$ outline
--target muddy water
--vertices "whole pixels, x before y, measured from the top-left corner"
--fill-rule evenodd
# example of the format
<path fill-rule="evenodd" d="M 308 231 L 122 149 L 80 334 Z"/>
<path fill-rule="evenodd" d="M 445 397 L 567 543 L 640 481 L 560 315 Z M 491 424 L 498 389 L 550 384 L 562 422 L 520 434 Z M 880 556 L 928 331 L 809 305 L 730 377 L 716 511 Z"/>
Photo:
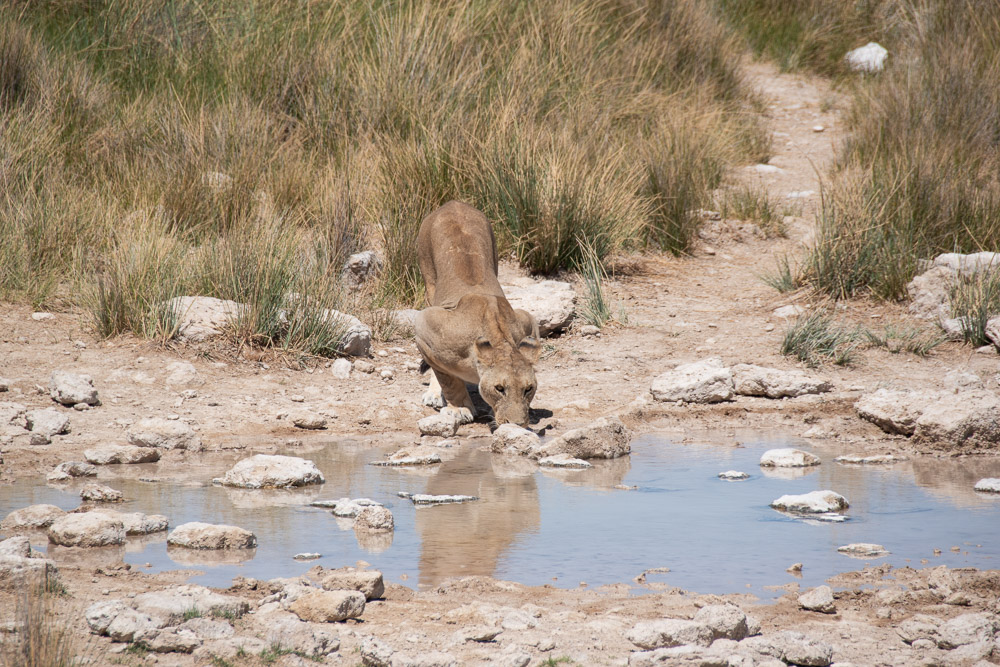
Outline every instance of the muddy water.
<path fill-rule="evenodd" d="M 681 442 L 653 434 L 635 441 L 631 458 L 599 462 L 589 471 L 541 471 L 531 463 L 494 457 L 482 449 L 485 440 L 464 441 L 461 447 L 443 451 L 444 464 L 413 469 L 367 466 L 385 453 L 357 443 L 339 442 L 281 452 L 313 459 L 327 477 L 324 485 L 293 491 L 233 490 L 210 485 L 241 455 L 205 455 L 190 465 L 159 464 L 103 467 L 99 480 L 123 491 L 129 501 L 118 509 L 168 515 L 172 526 L 193 520 L 239 525 L 255 532 L 260 545 L 253 552 L 215 553 L 166 548 L 165 535 L 133 540 L 122 550 L 51 550 L 58 561 L 92 564 L 123 558 L 134 566 L 153 570 L 192 569 L 194 582 L 225 587 L 234 575 L 265 578 L 300 575 L 315 563 L 334 568 L 364 560 L 384 572 L 387 580 L 425 589 L 451 576 L 482 574 L 534 585 L 547 583 L 562 587 L 628 582 L 647 568 L 669 568 L 669 572 L 647 576 L 647 586 L 674 586 L 706 593 L 751 591 L 765 598 L 781 593 L 763 588 L 795 581 L 812 586 L 839 572 L 862 568 L 866 562 L 920 567 L 923 563 L 1000 569 L 1000 497 L 977 494 L 971 488 L 981 477 L 1000 477 L 1000 460 L 922 461 L 875 467 L 834 464 L 834 452 L 792 440 L 710 437 Z M 347 522 L 307 503 L 346 496 L 374 498 L 391 506 L 397 529 L 390 535 L 357 535 Z M 780 495 L 832 488 L 852 503 L 843 523 L 806 521 L 770 510 L 769 503 Z M 79 483 L 61 489 L 25 479 L 0 491 L 0 515 L 32 503 L 52 503 L 68 509 L 78 506 Z M 822 457 L 824 464 L 805 470 L 765 472 L 756 465 L 763 450 L 781 446 L 798 446 Z M 399 492 L 478 495 L 480 501 L 459 505 L 420 508 L 395 495 Z M 876 542 L 893 552 L 884 559 L 855 560 L 837 553 L 836 547 L 854 542 Z M 751 474 L 747 481 L 723 482 L 715 475 L 731 468 Z M 293 554 L 318 551 L 323 557 L 307 563 L 293 561 Z M 784 571 L 793 562 L 805 563 L 801 580 Z M 44 535 L 38 535 L 37 547 L 45 548 Z"/>

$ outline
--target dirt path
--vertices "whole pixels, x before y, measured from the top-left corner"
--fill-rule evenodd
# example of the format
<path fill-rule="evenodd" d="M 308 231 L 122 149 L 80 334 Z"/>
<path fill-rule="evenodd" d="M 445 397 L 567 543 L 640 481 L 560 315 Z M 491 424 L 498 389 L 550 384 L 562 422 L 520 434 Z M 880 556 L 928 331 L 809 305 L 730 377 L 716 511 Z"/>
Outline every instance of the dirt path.
<path fill-rule="evenodd" d="M 403 339 L 375 347 L 374 365 L 394 370 L 392 380 L 355 371 L 347 381 L 334 378 L 328 366 L 293 371 L 277 360 L 250 362 L 192 347 L 164 348 L 135 339 L 95 340 L 82 313 L 56 313 L 54 319 L 36 321 L 27 307 L 7 305 L 0 313 L 0 374 L 11 386 L 0 398 L 35 408 L 53 406 L 44 388 L 53 369 L 68 369 L 93 376 L 104 405 L 84 412 L 70 412 L 72 431 L 46 446 L 4 445 L 0 483 L 29 477 L 44 485 L 44 474 L 61 461 L 78 460 L 85 448 L 105 442 L 123 442 L 126 427 L 145 417 L 168 417 L 190 423 L 209 449 L 263 454 L 339 437 L 386 449 L 415 442 L 415 420 L 431 412 L 419 403 L 426 379 L 410 368 L 418 357 L 413 341 Z M 819 182 L 843 137 L 839 116 L 844 101 L 822 81 L 778 73 L 768 65 L 752 64 L 749 72 L 772 102 L 775 170 L 740 169 L 733 177 L 764 184 L 774 200 L 802 208 L 789 224 L 789 238 L 765 240 L 739 220 L 708 223 L 692 258 L 645 256 L 609 283 L 609 291 L 626 309 L 629 325 L 608 327 L 600 336 L 584 337 L 573 331 L 551 340 L 538 369 L 539 388 L 534 407 L 552 414 L 545 418 L 555 433 L 623 409 L 634 397 L 647 391 L 652 378 L 679 363 L 719 355 L 728 364 L 746 362 L 789 369 L 798 365 L 778 352 L 787 321 L 773 316 L 774 309 L 789 304 L 817 307 L 809 294 L 780 295 L 760 279 L 783 255 L 801 259 L 819 202 Z M 532 588 L 475 577 L 420 594 L 391 583 L 383 600 L 368 603 L 363 622 L 331 626 L 342 646 L 324 664 L 358 665 L 361 646 L 369 636 L 414 659 L 408 663 L 398 655 L 393 665 L 451 664 L 418 660 L 434 651 L 445 651 L 461 664 L 525 665 L 566 657 L 580 665 L 626 664 L 635 648 L 625 635 L 637 621 L 668 617 L 691 618 L 699 607 L 722 599 L 673 590 L 634 597 L 625 584 L 599 590 Z M 996 361 L 947 344 L 927 360 L 869 349 L 852 368 L 825 367 L 816 372 L 833 383 L 836 390 L 820 398 L 789 401 L 746 398 L 720 406 L 657 406 L 630 423 L 637 429 L 680 430 L 684 438 L 705 430 L 767 429 L 782 434 L 822 433 L 844 451 L 906 451 L 906 440 L 890 437 L 854 416 L 852 405 L 862 391 L 889 384 L 940 386 L 944 369 L 967 368 L 985 377 L 995 371 Z M 759 616 L 766 638 L 785 628 L 800 631 L 832 646 L 836 660 L 858 664 L 914 664 L 946 655 L 934 647 L 919 652 L 899 641 L 893 628 L 917 610 L 945 618 L 972 611 L 994 613 L 999 586 L 994 576 L 948 575 L 948 592 L 967 591 L 965 607 L 941 605 L 942 597 L 929 593 L 928 574 L 910 573 L 890 582 L 878 568 L 844 580 L 835 616 L 802 611 L 792 596 L 755 609 L 748 598 L 736 595 L 726 598 Z M 183 572 L 146 574 L 121 567 L 95 567 L 84 558 L 58 562 L 68 593 L 69 621 L 80 635 L 87 633 L 79 611 L 94 600 L 122 598 L 185 580 Z M 166 451 L 156 474 L 162 480 L 206 481 L 222 472 L 196 453 Z M 206 655 L 122 653 L 104 638 L 93 640 L 97 663 L 211 665 Z M 902 306 L 856 302 L 837 307 L 845 321 L 879 323 L 904 318 Z M 313 435 L 292 427 L 286 414 L 303 408 L 329 416 L 330 429 Z M 282 586 L 245 582 L 231 591 L 255 602 Z M 473 424 L 461 432 L 461 447 L 480 447 L 489 434 L 486 424 Z M 262 636 L 265 621 L 252 614 L 235 623 L 239 636 Z M 468 642 L 462 633 L 484 625 L 504 630 L 494 642 Z M 11 621 L 13 594 L 0 591 L 0 622 Z M 196 380 L 170 380 L 180 361 L 194 365 Z M 224 664 L 255 664 L 232 648 Z M 286 654 L 278 665 L 312 664 Z M 764 664 L 766 656 L 759 655 L 734 664 Z M 0 485 L 0 517 L 15 508 L 6 506 Z M 788 193 L 814 192 L 793 200 Z"/>

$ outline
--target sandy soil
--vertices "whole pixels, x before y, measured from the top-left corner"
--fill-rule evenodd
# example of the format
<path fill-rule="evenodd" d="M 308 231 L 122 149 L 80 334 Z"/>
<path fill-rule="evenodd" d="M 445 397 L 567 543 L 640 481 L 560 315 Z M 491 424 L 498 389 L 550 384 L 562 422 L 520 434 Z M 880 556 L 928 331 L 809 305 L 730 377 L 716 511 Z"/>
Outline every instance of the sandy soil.
<path fill-rule="evenodd" d="M 727 362 L 794 368 L 798 364 L 778 352 L 787 321 L 773 317 L 773 310 L 788 303 L 817 308 L 820 299 L 811 293 L 779 294 L 759 280 L 783 255 L 798 258 L 811 237 L 822 175 L 843 137 L 839 117 L 844 101 L 822 81 L 775 72 L 770 66 L 750 65 L 752 76 L 772 100 L 775 174 L 738 169 L 733 178 L 761 181 L 776 200 L 801 206 L 784 239 L 764 239 L 736 221 L 709 223 L 693 256 L 681 259 L 655 255 L 624 259 L 608 288 L 627 311 L 628 325 L 611 325 L 598 336 L 586 338 L 573 331 L 549 340 L 538 370 L 539 388 L 533 408 L 554 434 L 623 408 L 645 390 L 653 377 L 679 363 L 718 354 Z M 375 345 L 374 365 L 395 370 L 393 380 L 356 372 L 347 380 L 334 379 L 326 363 L 305 369 L 289 369 L 279 357 L 253 361 L 220 350 L 185 346 L 164 347 L 134 339 L 96 340 L 82 312 L 55 313 L 55 320 L 34 321 L 29 307 L 6 305 L 0 311 L 0 376 L 10 380 L 10 390 L 0 398 L 34 407 L 53 407 L 45 388 L 55 368 L 87 373 L 94 378 L 104 404 L 92 410 L 71 413 L 72 432 L 43 447 L 4 447 L 0 481 L 39 479 L 59 462 L 80 459 L 82 450 L 97 443 L 123 442 L 125 427 L 145 417 L 174 415 L 194 426 L 209 449 L 275 450 L 289 441 L 348 436 L 383 448 L 388 442 L 411 443 L 416 439 L 415 420 L 433 412 L 419 403 L 427 378 L 406 367 L 419 359 L 411 339 Z M 343 647 L 327 664 L 359 665 L 358 645 L 370 635 L 415 658 L 432 650 L 448 651 L 462 664 L 514 664 L 522 652 L 535 664 L 566 657 L 579 664 L 624 664 L 635 647 L 624 636 L 637 621 L 663 617 L 691 617 L 699 607 L 718 598 L 671 590 L 634 597 L 625 585 L 598 590 L 534 588 L 475 577 L 422 593 L 391 584 L 383 600 L 369 603 L 362 621 L 334 625 Z M 796 435 L 819 425 L 842 452 L 912 452 L 905 438 L 893 437 L 858 419 L 851 406 L 862 392 L 883 386 L 942 387 L 945 373 L 958 368 L 978 374 L 996 387 L 997 355 L 973 354 L 969 348 L 948 342 L 927 358 L 865 349 L 851 367 L 825 366 L 815 372 L 833 383 L 836 390 L 819 398 L 778 401 L 747 398 L 716 406 L 657 406 L 629 422 L 638 430 L 697 431 L 755 428 Z M 939 649 L 916 650 L 901 642 L 893 627 L 918 612 L 945 618 L 975 611 L 999 612 L 1000 574 L 961 571 L 952 578 L 950 591 L 967 591 L 962 605 L 946 604 L 927 582 L 933 571 L 884 571 L 877 568 L 840 577 L 836 615 L 800 610 L 793 593 L 770 605 L 757 605 L 745 594 L 727 598 L 760 619 L 765 635 L 779 629 L 799 630 L 834 646 L 835 661 L 866 665 L 944 664 L 955 659 Z M 78 611 L 110 589 L 119 597 L 185 581 L 185 573 L 144 574 L 125 567 L 95 568 L 66 562 L 59 568 L 68 592 L 63 609 L 82 636 L 87 630 Z M 454 639 L 463 627 L 489 622 L 489 608 L 527 609 L 537 626 L 506 630 L 493 643 L 477 644 Z M 836 307 L 845 322 L 877 326 L 906 319 L 905 306 L 856 300 Z M 190 656 L 112 653 L 110 640 L 94 638 L 91 645 L 98 663 L 211 664 Z M 205 382 L 189 400 L 165 383 L 170 362 L 191 361 Z M 326 433 L 314 434 L 292 428 L 283 414 L 303 407 L 335 417 Z M 168 450 L 160 466 L 168 473 L 186 470 L 201 455 Z M 12 620 L 15 592 L 1 591 L 0 622 Z M 464 426 L 460 437 L 488 435 L 487 424 Z M 265 592 L 244 583 L 233 592 L 258 600 Z M 810 190 L 816 194 L 791 201 L 786 194 Z M 242 619 L 236 626 L 252 632 L 252 620 Z M 296 656 L 283 656 L 281 664 L 298 664 Z M 255 658 L 239 658 L 232 664 L 254 664 Z"/>

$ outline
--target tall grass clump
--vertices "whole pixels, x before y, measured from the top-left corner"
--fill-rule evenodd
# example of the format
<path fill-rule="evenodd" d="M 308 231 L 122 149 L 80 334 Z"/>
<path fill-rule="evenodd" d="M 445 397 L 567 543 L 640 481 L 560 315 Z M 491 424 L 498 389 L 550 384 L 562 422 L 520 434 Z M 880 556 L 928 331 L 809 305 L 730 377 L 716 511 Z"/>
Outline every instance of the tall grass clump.
<path fill-rule="evenodd" d="M 793 356 L 811 367 L 816 367 L 824 361 L 831 361 L 837 365 L 848 365 L 853 361 L 858 339 L 857 332 L 843 327 L 834 322 L 830 315 L 822 311 L 817 311 L 799 316 L 789 329 L 785 332 L 781 347 L 781 354 Z"/>
<path fill-rule="evenodd" d="M 1000 271 L 980 271 L 969 277 L 960 279 L 955 283 L 950 296 L 950 303 L 953 317 L 958 319 L 964 341 L 974 346 L 994 344 L 986 335 L 987 324 L 989 320 L 1000 316 Z"/>
<path fill-rule="evenodd" d="M 806 69 L 826 75 L 844 74 L 843 56 L 849 51 L 874 40 L 887 47 L 893 45 L 901 4 L 900 0 L 860 0 L 856 1 L 802 0 L 714 0 L 722 17 L 744 37 L 756 54 L 775 60 L 784 71 Z"/>
<path fill-rule="evenodd" d="M 580 312 L 583 319 L 586 323 L 601 328 L 614 316 L 608 301 L 604 288 L 605 271 L 594 249 L 585 241 L 581 240 L 584 262 L 580 269 L 586 289 Z"/>
<path fill-rule="evenodd" d="M 946 252 L 969 252 L 1000 249 L 1000 4 L 973 0 L 928 0 L 921 2 L 901 0 L 904 39 L 886 71 L 857 87 L 849 121 L 852 131 L 839 158 L 833 186 L 824 203 L 817 243 L 804 276 L 821 290 L 838 298 L 867 292 L 889 300 L 905 297 L 905 285 L 915 273 L 918 260 Z"/>
<path fill-rule="evenodd" d="M 703 0 L 511 3 L 414 0 L 393 3 L 158 0 L 151 2 L 49 2 L 0 4 L 0 298 L 42 302 L 96 293 L 95 321 L 101 334 L 165 335 L 170 322 L 151 314 L 147 303 L 180 292 L 249 300 L 240 339 L 281 346 L 303 344 L 282 317 L 292 312 L 280 292 L 295 291 L 320 310 L 340 303 L 339 266 L 350 252 L 373 247 L 385 258 L 379 286 L 358 297 L 379 306 L 420 305 L 423 287 L 415 259 L 415 233 L 423 216 L 450 199 L 464 200 L 487 212 L 494 224 L 501 252 L 537 274 L 576 269 L 585 262 L 576 239 L 584 239 L 602 262 L 613 252 L 652 245 L 678 254 L 688 248 L 698 223 L 689 213 L 707 203 L 727 164 L 766 158 L 770 140 L 761 118 L 762 104 L 739 72 L 740 48 Z M 156 269 L 174 264 L 173 252 L 182 257 L 180 272 Z M 128 233 L 140 236 L 130 252 L 121 241 Z M 163 282 L 140 298 L 137 285 Z"/>
<path fill-rule="evenodd" d="M 8 635 L 0 646 L 0 664 L 24 667 L 70 667 L 88 659 L 90 644 L 83 641 L 70 625 L 71 621 L 66 615 L 59 617 L 57 609 L 60 605 L 53 600 L 54 593 L 47 592 L 47 586 L 27 583 L 20 590 L 14 608 L 14 621 L 16 632 Z"/>

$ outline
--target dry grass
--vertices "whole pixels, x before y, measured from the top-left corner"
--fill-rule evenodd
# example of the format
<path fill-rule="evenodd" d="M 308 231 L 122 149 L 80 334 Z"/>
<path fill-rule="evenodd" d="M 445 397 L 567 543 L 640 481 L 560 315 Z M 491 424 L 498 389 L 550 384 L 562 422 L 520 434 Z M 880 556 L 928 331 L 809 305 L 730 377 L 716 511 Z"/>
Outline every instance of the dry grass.
<path fill-rule="evenodd" d="M 444 201 L 464 198 L 493 218 L 502 250 L 540 274 L 581 266 L 579 239 L 583 237 L 602 262 L 612 252 L 649 245 L 684 253 L 697 227 L 689 212 L 706 204 L 727 163 L 766 159 L 769 146 L 756 99 L 737 70 L 740 50 L 701 0 L 509 3 L 412 0 L 400 3 L 245 1 L 207 4 L 188 0 L 114 3 L 16 1 L 0 10 L 0 298 L 44 303 L 86 295 L 101 335 L 130 331 L 155 337 L 169 334 L 170 320 L 151 306 L 179 290 L 252 300 L 248 339 L 263 335 L 271 345 L 301 344 L 269 328 L 279 301 L 276 289 L 309 290 L 324 307 L 340 303 L 338 269 L 348 253 L 375 246 L 386 258 L 380 286 L 367 296 L 384 307 L 421 304 L 423 286 L 415 264 L 413 239 L 421 218 Z"/>
<path fill-rule="evenodd" d="M 22 667 L 70 667 L 94 658 L 91 643 L 83 639 L 70 627 L 65 602 L 55 600 L 57 593 L 48 591 L 46 586 L 36 586 L 25 584 L 18 595 L 15 610 L 15 633 L 8 635 L 0 646 L 0 664 Z"/>

